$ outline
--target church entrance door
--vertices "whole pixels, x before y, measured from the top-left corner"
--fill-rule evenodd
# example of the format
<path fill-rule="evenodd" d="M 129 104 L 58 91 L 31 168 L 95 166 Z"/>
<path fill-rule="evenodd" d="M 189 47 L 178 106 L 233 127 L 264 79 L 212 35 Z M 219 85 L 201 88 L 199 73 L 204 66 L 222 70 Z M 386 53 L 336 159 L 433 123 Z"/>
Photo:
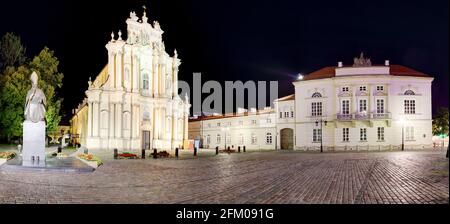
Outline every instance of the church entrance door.
<path fill-rule="evenodd" d="M 142 149 L 149 150 L 151 149 L 151 143 L 150 139 L 151 133 L 150 131 L 142 131 Z"/>

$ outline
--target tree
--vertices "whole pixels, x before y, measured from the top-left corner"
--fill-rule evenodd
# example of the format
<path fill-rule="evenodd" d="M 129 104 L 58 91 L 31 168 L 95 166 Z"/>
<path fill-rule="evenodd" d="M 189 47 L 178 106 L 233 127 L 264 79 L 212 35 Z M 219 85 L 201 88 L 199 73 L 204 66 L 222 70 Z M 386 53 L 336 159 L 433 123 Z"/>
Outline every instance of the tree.
<path fill-rule="evenodd" d="M 8 67 L 0 78 L 0 132 L 1 136 L 6 137 L 9 143 L 13 137 L 18 137 L 22 136 L 22 125 L 24 118 L 24 107 L 26 95 L 31 86 L 29 79 L 30 70 L 25 66 L 21 66 L 17 68 L 13 67 Z"/>
<path fill-rule="evenodd" d="M 18 67 L 11 66 L 7 67 L 4 73 L 0 78 L 0 134 L 10 140 L 15 137 L 22 137 L 22 124 L 24 120 L 24 105 L 27 92 L 31 87 L 30 74 L 35 70 L 39 77 L 38 87 L 44 92 L 47 99 L 46 112 L 46 129 L 47 133 L 55 131 L 57 128 L 61 119 L 60 111 L 62 100 L 56 93 L 62 85 L 63 74 L 58 71 L 59 60 L 54 56 L 54 52 L 45 47 L 33 60 Z"/>
<path fill-rule="evenodd" d="M 438 108 L 437 112 L 433 120 L 433 135 L 448 135 L 449 133 L 449 112 L 448 108 L 443 107 L 439 107 L 441 108 Z"/>
<path fill-rule="evenodd" d="M 0 71 L 2 71 L 7 68 L 5 67 L 12 66 L 18 66 L 24 64 L 26 60 L 25 51 L 26 53 L 26 48 L 22 45 L 20 37 L 17 36 L 13 33 L 7 33 L 1 38 L 0 43 Z"/>

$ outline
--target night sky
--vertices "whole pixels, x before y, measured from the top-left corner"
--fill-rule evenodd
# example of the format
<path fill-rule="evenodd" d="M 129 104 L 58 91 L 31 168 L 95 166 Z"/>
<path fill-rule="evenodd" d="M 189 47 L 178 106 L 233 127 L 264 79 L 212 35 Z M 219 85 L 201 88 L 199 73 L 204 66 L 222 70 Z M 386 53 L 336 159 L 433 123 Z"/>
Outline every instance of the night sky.
<path fill-rule="evenodd" d="M 335 66 L 339 60 L 348 65 L 363 51 L 376 65 L 388 60 L 393 64 L 402 64 L 435 77 L 433 84 L 433 110 L 441 106 L 448 107 L 449 59 L 449 0 L 422 1 L 371 1 L 367 0 L 343 1 L 287 1 L 273 0 L 245 1 L 221 0 L 172 1 L 168 0 L 136 1 L 65 1 L 0 1 L 0 36 L 9 31 L 20 35 L 30 57 L 36 55 L 45 45 L 54 50 L 61 63 L 60 70 L 65 75 L 63 87 L 60 93 L 64 99 L 63 112 L 70 117 L 71 110 L 83 99 L 89 76 L 95 77 L 107 62 L 107 52 L 104 46 L 110 39 L 111 30 L 126 32 L 126 20 L 132 10 L 142 16 L 142 4 L 147 6 L 147 15 L 151 21 L 156 20 L 160 22 L 167 51 L 171 56 L 175 47 L 182 61 L 179 78 L 191 82 L 193 72 L 201 72 L 203 81 L 213 79 L 218 81 L 233 80 L 276 80 L 280 81 L 279 96 L 293 93 L 292 82 L 298 73 L 308 73 L 326 66 Z"/>

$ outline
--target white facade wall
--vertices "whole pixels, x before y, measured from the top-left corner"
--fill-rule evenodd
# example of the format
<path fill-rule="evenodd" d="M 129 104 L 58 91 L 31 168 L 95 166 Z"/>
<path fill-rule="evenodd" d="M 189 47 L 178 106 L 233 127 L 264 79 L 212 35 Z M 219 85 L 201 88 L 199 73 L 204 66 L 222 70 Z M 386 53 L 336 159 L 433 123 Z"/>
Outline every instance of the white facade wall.
<path fill-rule="evenodd" d="M 296 149 L 307 150 L 318 150 L 321 142 L 313 142 L 313 129 L 320 129 L 320 122 L 317 126 L 315 121 L 326 120 L 328 125 L 322 125 L 323 137 L 323 145 L 325 150 L 358 150 L 397 149 L 401 147 L 402 141 L 402 127 L 404 131 L 404 142 L 406 150 L 411 148 L 418 149 L 432 146 L 432 135 L 431 126 L 432 122 L 431 107 L 431 86 L 432 78 L 370 74 L 370 68 L 364 68 L 365 75 L 354 75 L 354 71 L 348 76 L 343 75 L 337 77 L 313 80 L 298 81 L 294 83 L 296 99 Z M 404 100 L 415 100 L 415 114 L 405 114 Z M 313 102 L 322 102 L 322 116 L 312 116 L 311 106 Z M 377 115 L 377 99 L 384 99 L 384 111 L 383 115 Z M 349 115 L 343 115 L 342 100 L 349 100 Z M 363 141 L 360 138 L 360 128 L 367 128 L 367 140 Z M 384 127 L 384 140 L 378 140 L 378 127 Z M 360 111 L 360 100 L 366 100 L 367 108 L 364 113 Z M 347 127 L 349 132 L 348 141 L 344 141 L 343 129 Z M 413 137 L 407 138 L 407 129 L 413 127 Z M 415 95 L 404 95 L 407 90 L 413 91 Z M 318 92 L 322 97 L 313 98 L 312 94 Z M 377 91 L 377 86 L 383 86 L 384 91 Z M 366 91 L 360 91 L 360 86 L 365 86 Z M 348 91 L 343 92 L 341 87 L 348 87 Z M 405 121 L 402 126 L 401 119 Z M 351 67 L 346 69 L 352 71 Z"/>
<path fill-rule="evenodd" d="M 258 114 L 253 114 L 238 116 L 240 115 L 227 118 L 212 119 L 202 120 L 201 123 L 200 132 L 203 137 L 203 144 L 204 148 L 214 148 L 217 146 L 222 149 L 228 147 L 236 149 L 239 146 L 246 146 L 246 149 L 274 149 L 276 145 L 276 126 L 275 124 L 276 120 L 275 113 L 271 112 L 270 113 Z M 268 133 L 271 137 L 272 141 L 267 141 Z M 217 141 L 218 134 L 220 137 L 220 142 Z M 227 140 L 224 138 L 227 134 Z M 254 141 L 252 143 L 252 137 Z"/>

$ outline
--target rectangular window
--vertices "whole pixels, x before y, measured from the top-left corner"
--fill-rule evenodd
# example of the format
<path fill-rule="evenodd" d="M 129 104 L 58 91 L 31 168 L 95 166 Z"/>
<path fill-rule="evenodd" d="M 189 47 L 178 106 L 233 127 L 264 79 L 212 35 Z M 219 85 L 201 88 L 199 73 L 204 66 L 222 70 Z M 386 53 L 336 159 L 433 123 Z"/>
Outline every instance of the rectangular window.
<path fill-rule="evenodd" d="M 252 120 L 252 124 L 255 125 L 256 125 L 256 120 Z"/>
<path fill-rule="evenodd" d="M 322 130 L 320 129 L 313 129 L 313 142 L 320 142 L 322 137 Z"/>
<path fill-rule="evenodd" d="M 365 100 L 359 100 L 359 112 L 367 112 L 367 100 L 363 99 Z"/>
<path fill-rule="evenodd" d="M 366 91 L 367 89 L 367 87 L 365 86 L 360 86 L 359 89 L 361 91 Z"/>
<path fill-rule="evenodd" d="M 322 116 L 322 102 L 312 102 L 311 107 L 311 116 Z M 292 113 L 293 115 L 293 112 Z"/>
<path fill-rule="evenodd" d="M 377 133 L 378 141 L 384 141 L 384 127 L 378 127 L 377 129 Z"/>
<path fill-rule="evenodd" d="M 219 133 L 216 137 L 216 143 L 219 144 L 220 144 L 221 140 L 221 137 Z"/>
<path fill-rule="evenodd" d="M 271 123 L 271 119 L 269 118 L 267 118 L 267 123 Z"/>
<path fill-rule="evenodd" d="M 239 144 L 242 144 L 240 145 L 244 144 L 244 137 L 242 133 L 240 134 L 239 135 Z"/>
<path fill-rule="evenodd" d="M 360 128 L 360 141 L 367 141 L 367 128 Z"/>
<path fill-rule="evenodd" d="M 286 118 L 289 117 L 289 112 L 285 112 L 285 116 Z"/>
<path fill-rule="evenodd" d="M 342 114 L 349 114 L 350 110 L 349 110 L 350 108 L 349 107 L 350 101 L 348 100 L 342 100 L 342 109 L 341 107 L 342 111 Z"/>
<path fill-rule="evenodd" d="M 414 140 L 414 127 L 412 126 L 408 127 L 405 127 L 406 137 L 405 139 L 408 141 L 410 141 Z"/>
<path fill-rule="evenodd" d="M 404 100 L 404 113 L 407 114 L 415 114 L 415 100 Z"/>
<path fill-rule="evenodd" d="M 377 99 L 376 102 L 376 112 L 379 114 L 383 114 L 384 112 L 384 99 Z"/>
<path fill-rule="evenodd" d="M 209 144 L 210 144 L 211 140 L 210 142 L 210 135 L 207 135 L 206 139 L 206 143 Z"/>
<path fill-rule="evenodd" d="M 226 135 L 226 140 L 227 144 L 231 144 L 231 135 L 229 134 Z"/>
<path fill-rule="evenodd" d="M 256 135 L 252 133 L 251 138 L 251 144 L 257 144 L 257 136 Z"/>
<path fill-rule="evenodd" d="M 349 87 L 342 87 L 342 92 L 348 92 L 349 91 Z"/>
<path fill-rule="evenodd" d="M 282 112 L 279 112 L 279 118 L 282 118 Z"/>
<path fill-rule="evenodd" d="M 379 85 L 379 86 L 376 87 L 376 90 L 379 91 L 383 91 L 384 90 L 384 86 Z"/>
<path fill-rule="evenodd" d="M 293 119 L 294 115 L 294 111 L 291 111 L 291 116 Z"/>
<path fill-rule="evenodd" d="M 343 139 L 342 138 L 343 142 L 348 142 L 349 140 L 349 128 L 343 128 L 343 137 L 342 135 Z"/>
<path fill-rule="evenodd" d="M 220 127 L 220 123 L 217 123 L 217 127 Z"/>

